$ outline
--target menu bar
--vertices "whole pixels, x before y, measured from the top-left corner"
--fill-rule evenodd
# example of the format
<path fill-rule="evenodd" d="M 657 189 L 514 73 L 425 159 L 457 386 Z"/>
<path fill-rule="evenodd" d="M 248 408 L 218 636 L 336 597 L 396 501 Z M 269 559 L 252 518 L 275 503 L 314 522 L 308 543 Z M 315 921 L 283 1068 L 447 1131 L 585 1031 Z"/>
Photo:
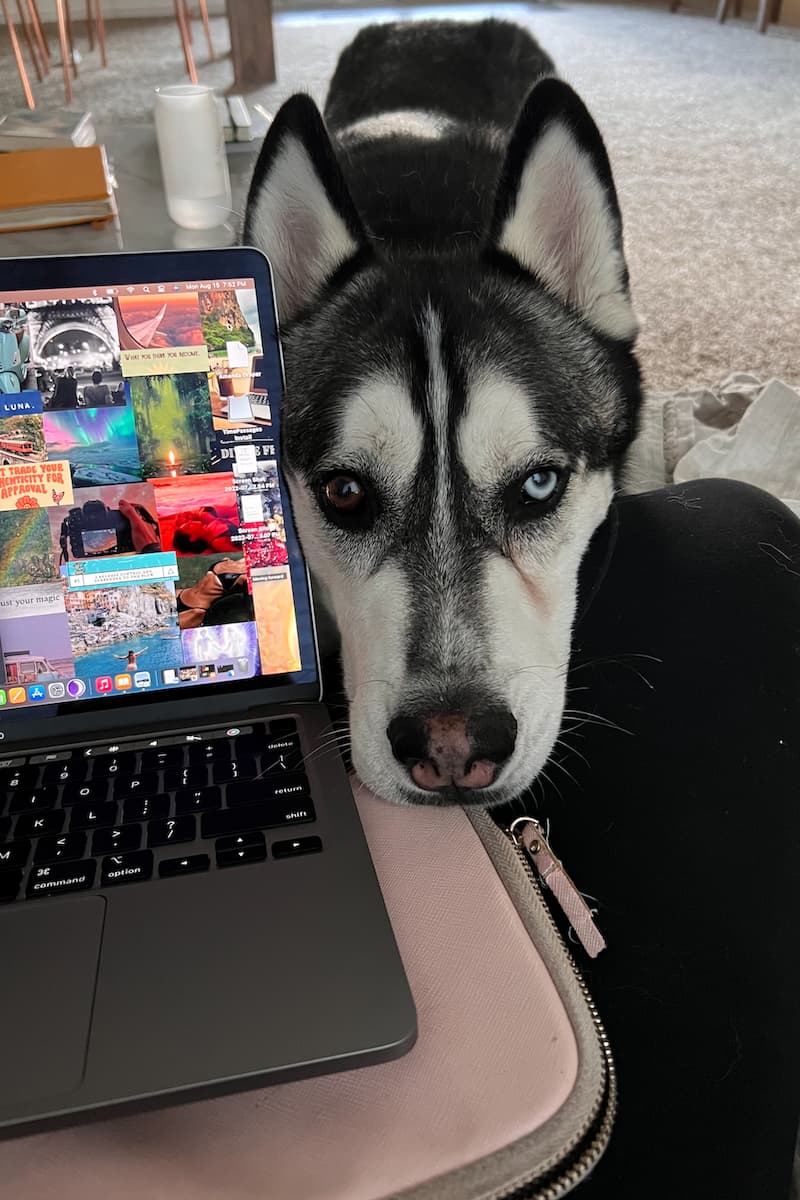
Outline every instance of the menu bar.
<path fill-rule="evenodd" d="M 99 300 L 131 295 L 155 295 L 179 292 L 210 292 L 220 290 L 252 289 L 255 285 L 253 279 L 234 279 L 196 280 L 189 281 L 145 283 L 49 290 L 31 290 L 10 292 L 0 291 L 0 304 L 44 301 Z"/>

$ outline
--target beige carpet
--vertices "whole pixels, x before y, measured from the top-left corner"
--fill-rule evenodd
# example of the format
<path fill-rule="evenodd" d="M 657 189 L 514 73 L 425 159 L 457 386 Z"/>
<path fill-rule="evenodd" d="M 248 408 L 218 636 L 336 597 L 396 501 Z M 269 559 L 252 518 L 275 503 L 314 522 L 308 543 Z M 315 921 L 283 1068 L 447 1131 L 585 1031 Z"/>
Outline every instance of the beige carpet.
<path fill-rule="evenodd" d="M 800 39 L 776 32 L 762 38 L 739 21 L 720 26 L 708 17 L 670 14 L 662 9 L 572 3 L 513 7 L 553 56 L 563 75 L 579 89 L 605 134 L 620 193 L 635 302 L 642 321 L 640 351 L 648 387 L 666 390 L 701 384 L 715 385 L 734 368 L 800 383 Z M 147 119 L 153 85 L 182 76 L 182 59 L 174 23 L 117 23 L 109 26 L 111 69 L 102 73 L 88 54 L 77 87 L 77 103 L 126 122 Z M 321 100 L 338 52 L 364 20 L 340 11 L 323 20 L 300 12 L 279 16 L 275 25 L 280 82 L 254 95 L 271 110 L 294 89 L 308 89 Z M 17 104 L 17 80 L 6 58 L 7 69 L 0 73 L 0 110 Z M 232 75 L 229 60 L 201 67 L 202 79 L 226 87 Z M 39 90 L 43 100 L 60 96 L 56 78 Z M 216 44 L 225 46 L 225 23 L 213 22 Z"/>

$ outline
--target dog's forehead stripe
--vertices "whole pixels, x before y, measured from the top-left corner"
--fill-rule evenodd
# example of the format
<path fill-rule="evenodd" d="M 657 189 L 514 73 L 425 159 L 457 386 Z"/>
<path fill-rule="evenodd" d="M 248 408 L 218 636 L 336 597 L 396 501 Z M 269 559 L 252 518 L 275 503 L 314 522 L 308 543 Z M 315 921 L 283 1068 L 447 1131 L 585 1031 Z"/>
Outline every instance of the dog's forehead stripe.
<path fill-rule="evenodd" d="M 442 351 L 442 332 L 440 316 L 429 306 L 423 318 L 424 324 L 424 334 L 428 360 L 427 405 L 433 432 L 436 468 L 433 522 L 435 535 L 440 542 L 448 535 L 452 514 L 451 470 L 449 437 L 450 391 Z"/>
<path fill-rule="evenodd" d="M 398 136 L 414 137 L 422 139 L 438 139 L 451 130 L 456 123 L 444 114 L 428 112 L 421 110 L 394 110 L 360 119 L 347 126 L 339 132 L 339 138 L 344 141 L 366 140 Z"/>
<path fill-rule="evenodd" d="M 427 510 L 416 514 L 416 527 L 425 533 L 418 548 L 415 561 L 406 566 L 416 577 L 415 600 L 418 605 L 415 642 L 409 645 L 409 668 L 417 675 L 425 673 L 433 662 L 439 663 L 448 673 L 471 657 L 474 645 L 481 641 L 474 626 L 478 617 L 473 600 L 478 573 L 460 527 L 453 458 L 452 416 L 454 403 L 453 382 L 446 358 L 441 314 L 428 304 L 420 314 L 426 364 L 424 387 L 427 424 L 427 460 L 420 467 L 432 474 Z"/>

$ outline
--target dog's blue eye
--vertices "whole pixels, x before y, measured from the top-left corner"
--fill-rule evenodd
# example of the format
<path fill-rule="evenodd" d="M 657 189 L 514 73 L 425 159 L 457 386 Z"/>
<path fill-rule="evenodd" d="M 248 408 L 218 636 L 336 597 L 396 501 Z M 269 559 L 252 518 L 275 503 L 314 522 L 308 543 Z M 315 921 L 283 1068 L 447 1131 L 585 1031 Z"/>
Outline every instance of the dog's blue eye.
<path fill-rule="evenodd" d="M 525 480 L 522 487 L 521 500 L 523 504 L 543 503 L 551 499 L 559 486 L 560 478 L 559 473 L 550 467 L 532 472 Z"/>

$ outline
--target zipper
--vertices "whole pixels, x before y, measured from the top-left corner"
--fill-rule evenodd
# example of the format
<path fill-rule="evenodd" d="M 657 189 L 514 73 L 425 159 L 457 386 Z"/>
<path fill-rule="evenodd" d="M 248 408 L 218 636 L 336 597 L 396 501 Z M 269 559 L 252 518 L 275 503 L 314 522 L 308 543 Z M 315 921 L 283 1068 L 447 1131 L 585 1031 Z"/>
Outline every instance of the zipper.
<path fill-rule="evenodd" d="M 529 858 L 535 865 L 541 882 L 545 884 L 554 897 L 587 954 L 594 959 L 606 947 L 606 943 L 594 920 L 594 913 L 550 846 L 541 823 L 530 815 L 514 819 L 508 831 L 517 845 L 525 850 Z"/>
<path fill-rule="evenodd" d="M 529 1175 L 518 1178 L 512 1185 L 492 1194 L 486 1200 L 559 1200 L 584 1180 L 601 1158 L 609 1142 L 617 1110 L 617 1083 L 616 1070 L 608 1037 L 588 988 L 545 898 L 543 889 L 533 870 L 518 829 L 522 819 L 504 831 L 511 843 L 521 867 L 540 901 L 548 920 L 560 943 L 589 1011 L 601 1050 L 603 1076 L 600 1091 L 584 1126 L 577 1134 L 567 1160 L 538 1178 Z M 541 834 L 541 825 L 531 817 L 523 819 L 532 822 Z M 547 845 L 543 835 L 541 841 Z"/>

